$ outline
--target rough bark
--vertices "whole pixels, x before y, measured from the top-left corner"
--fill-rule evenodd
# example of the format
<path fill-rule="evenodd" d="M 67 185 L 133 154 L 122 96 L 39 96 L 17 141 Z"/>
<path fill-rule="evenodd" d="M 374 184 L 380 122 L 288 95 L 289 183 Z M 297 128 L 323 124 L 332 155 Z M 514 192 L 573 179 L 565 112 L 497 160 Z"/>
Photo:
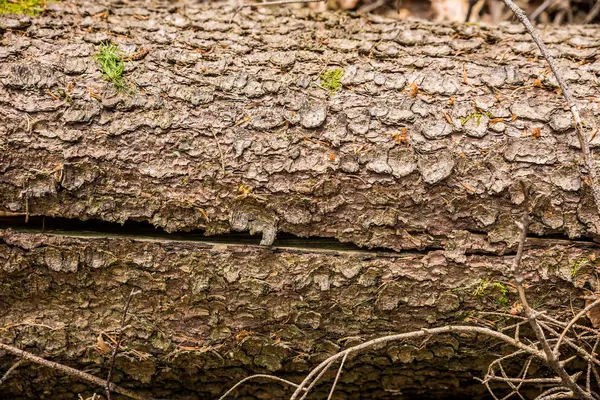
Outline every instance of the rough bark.
<path fill-rule="evenodd" d="M 495 28 L 392 21 L 371 17 L 278 9 L 240 12 L 229 25 L 233 10 L 207 5 L 129 1 L 125 3 L 73 1 L 53 4 L 40 18 L 0 16 L 0 211 L 5 213 L 114 222 L 144 221 L 171 232 L 201 229 L 208 236 L 238 231 L 260 232 L 267 247 L 177 241 L 170 237 L 137 238 L 78 233 L 52 235 L 0 229 L 0 339 L 53 359 L 105 374 L 107 358 L 92 350 L 100 332 L 118 329 L 123 296 L 133 287 L 143 289 L 143 301 L 134 302 L 126 342 L 128 352 L 117 358 L 116 383 L 160 396 L 176 398 L 211 398 L 252 372 L 269 372 L 295 380 L 330 353 L 368 337 L 464 320 L 478 310 L 500 308 L 498 293 L 472 294 L 483 280 L 507 283 L 521 212 L 520 180 L 529 181 L 534 199 L 526 262 L 533 297 L 556 313 L 587 284 L 593 288 L 598 220 L 587 184 L 582 181 L 579 151 L 570 116 L 545 65 L 522 28 L 508 25 Z M 484 389 L 472 381 L 494 354 L 481 352 L 491 344 L 482 338 L 449 337 L 430 340 L 426 346 L 399 344 L 348 359 L 338 392 L 348 398 L 386 398 L 402 394 L 438 397 L 481 394 Z M 542 30 L 542 37 L 549 45 L 590 122 L 598 115 L 599 29 L 585 26 Z M 50 371 L 20 368 L 0 391 L 16 398 L 70 398 L 91 388 Z M 103 78 L 93 57 L 106 39 L 120 44 L 125 53 L 140 55 L 125 64 L 129 90 L 119 92 Z M 279 233 L 335 239 L 330 249 L 320 250 L 299 238 L 294 249 L 273 242 Z M 240 389 L 249 398 L 282 398 L 282 386 L 264 382 Z M 321 88 L 323 72 L 342 67 L 342 86 L 336 93 Z M 335 240 L 366 247 L 344 251 Z"/>
<path fill-rule="evenodd" d="M 272 373 L 298 381 L 307 370 L 341 348 L 387 333 L 461 322 L 481 311 L 503 310 L 500 293 L 493 290 L 474 295 L 482 280 L 501 282 L 508 290 L 508 304 L 519 298 L 508 285 L 513 254 L 472 254 L 458 263 L 442 251 L 389 253 L 316 251 L 276 247 L 228 245 L 193 242 L 63 236 L 5 231 L 0 232 L 0 277 L 0 339 L 24 349 L 85 368 L 101 376 L 106 373 L 110 353 L 98 354 L 94 349 L 101 331 L 114 333 L 119 328 L 123 298 L 134 287 L 143 291 L 131 305 L 130 328 L 125 331 L 125 353 L 117 358 L 116 384 L 152 393 L 154 397 L 185 398 L 213 398 L 238 380 L 254 372 Z M 496 354 L 506 350 L 483 337 L 449 336 L 430 339 L 425 346 L 418 343 L 399 343 L 348 359 L 338 392 L 349 398 L 392 398 L 398 390 L 407 396 L 446 397 L 481 395 L 484 388 L 473 380 Z M 524 259 L 534 303 L 558 313 L 570 296 L 579 307 L 578 289 L 588 282 L 595 286 L 593 258 L 598 256 L 597 249 L 579 249 L 545 239 L 528 246 Z M 14 376 L 0 391 L 19 398 L 37 398 L 42 390 L 54 393 L 48 398 L 73 398 L 74 393 L 91 390 L 85 385 L 38 368 L 30 368 Z M 239 390 L 252 398 L 282 398 L 284 392 L 278 384 L 254 383 Z M 509 322 L 500 318 L 495 324 L 498 328 Z M 572 276 L 576 259 L 582 267 Z M 44 384 L 31 385 L 25 377 Z M 474 243 L 478 238 L 464 237 Z"/>
<path fill-rule="evenodd" d="M 531 232 L 538 234 L 561 233 L 572 237 L 597 235 L 598 217 L 591 206 L 590 190 L 580 179 L 579 155 L 570 117 L 543 60 L 537 59 L 535 46 L 520 27 L 440 26 L 421 22 L 403 23 L 334 14 L 301 14 L 294 18 L 286 9 L 258 12 L 242 11 L 229 26 L 230 11 L 191 5 L 143 7 L 134 2 L 121 5 L 76 2 L 74 7 L 56 3 L 47 15 L 38 19 L 2 17 L 3 43 L 0 54 L 0 111 L 4 122 L 0 129 L 1 160 L 0 205 L 7 211 L 113 221 L 144 220 L 171 231 L 198 228 L 212 234 L 238 230 L 262 231 L 267 244 L 281 231 L 303 236 L 330 236 L 364 245 L 400 249 L 436 247 L 436 238 L 457 229 L 488 233 L 491 241 L 514 241 L 518 233 L 513 223 L 521 198 L 517 180 L 530 179 L 537 195 Z M 590 26 L 543 30 L 542 37 L 557 55 L 566 78 L 591 118 L 598 114 L 596 77 L 600 64 L 596 59 L 599 30 Z M 142 60 L 126 62 L 126 75 L 137 87 L 131 92 L 118 92 L 103 79 L 94 58 L 99 42 L 110 39 L 129 51 L 150 50 Z M 319 86 L 319 74 L 338 65 L 344 69 L 343 88 L 333 95 Z M 108 9 L 109 16 L 89 16 Z"/>

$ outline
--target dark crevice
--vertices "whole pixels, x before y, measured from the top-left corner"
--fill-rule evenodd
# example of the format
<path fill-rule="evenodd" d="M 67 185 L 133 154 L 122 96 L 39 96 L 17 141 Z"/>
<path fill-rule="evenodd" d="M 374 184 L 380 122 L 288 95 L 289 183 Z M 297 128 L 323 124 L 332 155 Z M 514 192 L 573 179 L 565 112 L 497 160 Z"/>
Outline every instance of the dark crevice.
<path fill-rule="evenodd" d="M 259 246 L 262 236 L 261 232 L 252 236 L 249 232 L 232 232 L 220 235 L 206 236 L 202 230 L 170 233 L 147 222 L 129 221 L 122 224 L 94 219 L 84 220 L 54 217 L 31 216 L 26 223 L 24 216 L 0 216 L 0 229 L 11 229 L 17 232 L 32 233 L 43 233 L 66 236 L 99 238 L 122 237 L 133 239 L 148 240 L 190 241 L 212 245 L 222 245 Z M 370 248 L 362 247 L 350 242 L 343 242 L 335 238 L 327 237 L 300 237 L 291 233 L 279 232 L 271 248 L 275 251 L 287 251 L 291 249 L 309 252 L 355 252 L 373 255 L 394 257 L 407 254 L 427 254 L 432 251 L 441 250 L 441 246 L 431 247 L 420 249 L 412 249 L 401 252 L 386 247 Z M 546 247 L 552 245 L 576 245 L 582 247 L 600 247 L 599 243 L 592 238 L 580 238 L 574 240 L 565 235 L 558 234 L 542 235 L 528 234 L 528 247 Z M 465 254 L 488 254 L 490 251 L 467 249 Z M 502 255 L 510 255 L 516 251 L 516 247 L 502 250 Z M 472 231 L 472 235 L 483 235 L 487 237 L 487 233 Z"/>
<path fill-rule="evenodd" d="M 205 236 L 203 230 L 170 233 L 147 222 L 128 221 L 122 224 L 92 219 L 84 221 L 76 219 L 31 216 L 26 223 L 24 217 L 0 217 L 0 229 L 11 229 L 18 232 L 41 233 L 69 236 L 104 237 L 125 237 L 133 239 L 147 239 L 200 242 L 217 245 L 219 244 L 259 246 L 262 237 L 261 233 L 253 235 L 247 232 L 233 232 L 221 235 Z M 399 254 L 388 248 L 363 248 L 351 242 L 344 243 L 334 238 L 316 237 L 299 237 L 292 234 L 279 232 L 272 246 L 276 250 L 280 248 L 288 248 L 307 249 L 321 251 L 348 252 L 358 252 L 383 254 L 388 253 Z"/>

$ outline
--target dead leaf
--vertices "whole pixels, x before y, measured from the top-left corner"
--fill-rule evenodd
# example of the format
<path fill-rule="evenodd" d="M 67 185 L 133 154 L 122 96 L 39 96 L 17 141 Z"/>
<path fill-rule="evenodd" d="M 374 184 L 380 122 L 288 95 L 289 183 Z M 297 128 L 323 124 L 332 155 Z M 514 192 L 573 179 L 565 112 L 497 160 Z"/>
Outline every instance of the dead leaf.
<path fill-rule="evenodd" d="M 247 337 L 255 333 L 251 331 L 250 332 L 246 330 L 241 330 L 235 337 L 236 341 L 240 342 L 241 341 Z"/>
<path fill-rule="evenodd" d="M 401 132 L 394 132 L 392 135 L 393 140 L 398 144 L 407 144 L 408 142 L 407 130 L 405 127 L 401 127 Z"/>
<path fill-rule="evenodd" d="M 413 97 L 417 95 L 419 89 L 417 83 L 413 82 L 412 82 L 406 89 L 410 96 L 411 97 Z"/>
<path fill-rule="evenodd" d="M 598 305 L 589 310 L 586 314 L 588 318 L 589 318 L 594 328 L 599 328 L 600 326 L 600 305 Z M 586 307 L 592 303 L 597 299 L 593 298 L 589 297 L 591 298 L 586 298 Z"/>
<path fill-rule="evenodd" d="M 107 345 L 103 338 L 103 334 L 101 332 L 98 336 L 97 340 L 96 345 L 100 353 L 104 354 L 108 354 L 112 351 L 111 350 L 110 346 Z"/>
<path fill-rule="evenodd" d="M 532 138 L 535 140 L 539 139 L 541 136 L 541 129 L 538 127 L 532 129 L 531 134 Z"/>
<path fill-rule="evenodd" d="M 519 315 L 521 314 L 523 310 L 523 306 L 518 302 L 514 303 L 510 310 L 510 314 L 513 315 Z"/>
<path fill-rule="evenodd" d="M 453 123 L 452 119 L 448 113 L 444 111 L 443 112 L 444 117 L 445 115 L 446 121 L 449 123 L 447 124 L 453 125 Z"/>

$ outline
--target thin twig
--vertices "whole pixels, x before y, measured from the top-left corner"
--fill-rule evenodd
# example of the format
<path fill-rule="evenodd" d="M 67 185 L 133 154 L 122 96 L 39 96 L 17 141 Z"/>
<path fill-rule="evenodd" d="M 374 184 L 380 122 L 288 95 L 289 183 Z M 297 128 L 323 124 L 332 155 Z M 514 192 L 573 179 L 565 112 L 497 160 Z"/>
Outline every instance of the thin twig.
<path fill-rule="evenodd" d="M 317 376 L 306 389 L 306 391 L 302 397 L 301 396 L 300 400 L 305 400 L 305 399 L 310 392 L 310 391 L 318 382 L 327 371 L 333 363 L 334 362 L 331 362 L 326 366 L 322 370 Z M 347 353 L 346 355 L 343 357 L 346 357 Z"/>
<path fill-rule="evenodd" d="M 523 369 L 522 379 L 525 379 L 527 376 L 528 371 L 531 365 L 533 358 L 531 357 L 529 357 Z M 521 387 L 523 383 L 524 382 L 522 382 L 517 385 L 517 389 L 518 391 Z"/>
<path fill-rule="evenodd" d="M 245 378 L 238 382 L 224 394 L 218 400 L 223 400 L 236 389 L 244 383 L 250 380 L 258 378 L 263 378 L 278 381 L 294 387 L 298 387 L 298 385 L 290 381 L 284 379 L 269 375 L 263 374 L 257 374 Z"/>
<path fill-rule="evenodd" d="M 119 350 L 125 326 L 126 317 L 130 304 L 132 297 L 141 292 L 132 289 L 127 299 L 123 309 L 121 321 L 120 329 L 117 341 L 111 357 L 109 369 L 107 379 L 105 385 L 105 389 L 107 400 L 111 400 L 111 382 L 116 356 Z"/>
<path fill-rule="evenodd" d="M 221 147 L 214 131 L 212 133 L 216 143 L 220 157 L 221 165 L 221 169 L 224 176 L 225 174 L 225 162 L 223 153 Z"/>
<path fill-rule="evenodd" d="M 0 343 L 0 349 L 37 364 L 50 368 L 95 384 L 105 388 L 106 381 L 105 380 L 79 370 L 65 365 L 50 361 L 12 346 Z M 111 382 L 111 390 L 114 392 L 119 393 L 137 400 L 157 400 L 151 397 L 143 397 L 132 391 L 121 387 Z"/>
<path fill-rule="evenodd" d="M 597 384 L 600 384 L 600 376 L 596 368 L 594 367 L 596 366 L 592 366 L 592 371 L 595 378 L 596 378 Z"/>
<path fill-rule="evenodd" d="M 557 0 L 546 0 L 536 9 L 532 12 L 530 16 L 529 15 L 530 20 L 536 20 L 538 16 Z"/>
<path fill-rule="evenodd" d="M 600 11 L 600 0 L 597 0 L 593 7 L 592 8 L 589 13 L 586 17 L 584 21 L 584 24 L 587 24 L 591 22 L 597 15 Z"/>
<path fill-rule="evenodd" d="M 547 390 L 542 393 L 533 400 L 539 400 L 543 399 L 552 394 L 556 392 L 563 391 L 563 392 L 568 391 L 568 389 L 558 386 L 560 387 L 554 387 Z"/>
<path fill-rule="evenodd" d="M 553 350 L 556 356 L 558 356 L 559 348 L 565 336 L 568 331 L 577 321 L 580 318 L 588 311 L 600 304 L 600 298 L 599 298 L 587 306 L 571 319 L 559 337 L 557 342 Z"/>
<path fill-rule="evenodd" d="M 600 366 L 600 360 L 594 357 L 585 350 L 580 346 L 575 343 L 567 336 L 562 340 L 568 345 L 578 353 L 586 360 L 588 360 L 592 362 L 596 365 Z M 538 321 L 541 327 L 547 330 L 554 335 L 559 336 L 558 332 L 547 325 L 544 322 Z M 553 339 L 556 340 L 558 339 Z"/>
<path fill-rule="evenodd" d="M 551 348 L 549 343 L 536 317 L 536 313 L 530 306 L 526 297 L 523 285 L 523 278 L 521 272 L 521 263 L 523 254 L 523 250 L 527 235 L 529 223 L 529 196 L 528 189 L 522 181 L 521 184 L 523 188 L 524 198 L 523 205 L 524 209 L 521 224 L 520 223 L 521 232 L 516 256 L 512 267 L 512 271 L 516 286 L 524 312 L 529 320 L 530 325 L 546 356 L 546 362 L 558 375 L 565 386 L 574 393 L 577 398 L 588 400 L 594 400 L 593 396 L 586 392 L 578 385 L 574 381 L 569 375 L 559 361 L 556 355 Z M 511 0 L 504 0 L 505 2 Z"/>
<path fill-rule="evenodd" d="M 587 364 L 586 385 L 586 391 L 592 394 L 591 389 L 591 373 L 593 368 L 593 364 L 589 359 Z M 592 349 L 591 355 L 594 356 L 595 354 L 596 349 L 600 341 L 600 338 L 597 338 L 594 345 Z"/>
<path fill-rule="evenodd" d="M 499 362 L 498 367 L 502 375 L 502 378 L 498 377 L 494 377 L 495 379 L 497 378 L 502 380 L 507 383 L 512 390 L 512 393 L 518 393 L 518 390 L 514 384 L 512 380 L 513 378 L 509 378 L 504 369 L 501 362 L 500 364 Z"/>
<path fill-rule="evenodd" d="M 2 377 L 0 380 L 0 386 L 2 386 L 13 372 L 21 365 L 26 361 L 22 360 L 19 360 L 12 365 Z"/>
<path fill-rule="evenodd" d="M 427 329 L 423 329 L 406 333 L 386 336 L 371 340 L 337 353 L 331 356 L 322 362 L 309 373 L 295 391 L 290 400 L 296 400 L 306 385 L 317 374 L 330 363 L 344 357 L 346 354 L 356 352 L 376 345 L 393 341 L 397 341 L 447 333 L 456 333 L 460 332 L 471 333 L 478 333 L 499 339 L 513 346 L 539 358 L 546 362 L 546 355 L 537 349 L 515 340 L 509 336 L 488 328 L 472 326 L 452 325 L 443 327 Z"/>
<path fill-rule="evenodd" d="M 493 380 L 502 382 L 513 383 L 560 383 L 561 381 L 559 377 L 551 378 L 533 378 L 527 379 L 517 378 L 513 378 L 499 377 L 495 376 L 488 379 L 491 381 Z"/>
<path fill-rule="evenodd" d="M 546 400 L 565 399 L 569 399 L 573 397 L 573 392 L 571 391 L 568 391 L 564 392 L 552 394 L 544 397 L 539 398 L 539 400 Z"/>
<path fill-rule="evenodd" d="M 373 11 L 386 4 L 387 0 L 378 0 L 373 3 L 364 5 L 358 10 L 358 13 L 366 13 L 364 14 L 370 13 Z"/>
<path fill-rule="evenodd" d="M 328 397 L 327 400 L 331 400 L 332 397 L 334 392 L 342 370 L 346 359 L 347 357 L 347 353 L 343 358 L 338 369 L 335 379 L 332 386 Z"/>
<path fill-rule="evenodd" d="M 600 188 L 598 181 L 593 159 L 588 141 L 585 136 L 579 110 L 569 89 L 564 79 L 558 70 L 558 67 L 554 58 L 549 52 L 539 35 L 537 31 L 533 26 L 522 9 L 511 0 L 502 0 L 525 27 L 538 47 L 542 55 L 548 63 L 555 77 L 569 107 L 574 120 L 575 128 L 578 140 L 580 144 L 583 155 L 584 161 L 591 183 L 591 187 L 594 200 L 597 210 L 600 214 Z"/>

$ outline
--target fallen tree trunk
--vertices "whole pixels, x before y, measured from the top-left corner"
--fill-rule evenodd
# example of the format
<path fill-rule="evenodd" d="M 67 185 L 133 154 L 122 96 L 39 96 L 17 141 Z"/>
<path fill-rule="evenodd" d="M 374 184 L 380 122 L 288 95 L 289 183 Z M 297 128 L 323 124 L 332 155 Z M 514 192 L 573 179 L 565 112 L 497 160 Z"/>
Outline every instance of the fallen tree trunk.
<path fill-rule="evenodd" d="M 119 381 L 158 397 L 215 396 L 249 373 L 265 371 L 295 379 L 338 348 L 384 333 L 462 321 L 476 311 L 506 307 L 511 301 L 508 270 L 519 231 L 522 198 L 520 180 L 529 182 L 534 199 L 526 262 L 535 291 L 552 312 L 559 312 L 566 298 L 578 296 L 584 286 L 595 288 L 594 264 L 599 223 L 588 184 L 580 178 L 579 150 L 569 114 L 551 75 L 524 31 L 517 27 L 440 26 L 421 22 L 394 22 L 373 17 L 274 10 L 242 11 L 229 24 L 233 11 L 212 6 L 74 1 L 73 7 L 59 2 L 39 18 L 0 16 L 0 116 L 0 211 L 21 220 L 5 219 L 1 236 L 0 339 L 102 373 L 105 361 L 98 339 L 118 327 L 122 298 L 133 286 L 143 290 L 143 301 L 133 305 L 126 353 L 118 358 Z M 349 398 L 383 398 L 395 394 L 439 396 L 481 395 L 483 389 L 471 380 L 493 356 L 480 354 L 489 341 L 464 347 L 463 338 L 449 337 L 422 347 L 395 345 L 350 359 L 339 390 Z M 570 27 L 542 31 L 588 117 L 598 116 L 598 28 Z M 64 398 L 90 388 L 33 368 L 26 373 L 44 382 L 35 386 L 15 377 L 0 389 L 17 398 L 35 397 L 52 388 L 49 398 Z M 105 81 L 94 58 L 102 41 L 119 43 L 127 59 L 122 91 Z M 209 238 L 219 234 L 224 244 L 202 242 L 184 233 L 174 236 L 144 228 L 130 222 L 149 223 L 168 232 L 201 230 Z M 250 398 L 282 398 L 282 387 L 263 383 L 241 389 Z M 262 233 L 262 247 L 243 245 L 231 231 Z M 66 227 L 87 220 L 129 223 L 117 229 L 96 221 L 73 230 Z M 38 231 L 55 227 L 54 235 L 26 232 L 25 219 Z"/>
<path fill-rule="evenodd" d="M 404 249 L 437 246 L 436 238 L 457 229 L 488 233 L 492 241 L 515 241 L 514 213 L 521 201 L 518 180 L 529 179 L 539 197 L 534 209 L 533 234 L 561 233 L 573 237 L 597 235 L 598 220 L 586 184 L 581 182 L 577 142 L 571 131 L 571 118 L 543 61 L 537 59 L 535 47 L 520 28 L 446 27 L 421 22 L 403 23 L 333 14 L 293 17 L 286 10 L 238 15 L 230 26 L 231 14 L 222 9 L 189 7 L 170 14 L 167 6 L 143 11 L 131 5 L 110 8 L 81 3 L 77 11 L 57 4 L 48 16 L 32 20 L 3 17 L 0 27 L 4 27 L 0 93 L 3 122 L 0 132 L 3 154 L 0 204 L 6 211 L 84 219 L 148 221 L 167 230 L 202 229 L 211 234 L 247 229 L 264 232 L 264 243 L 271 243 L 279 231 L 304 236 L 327 236 L 364 245 Z M 578 98 L 596 116 L 597 29 L 590 27 L 543 31 Z M 144 58 L 124 64 L 132 89 L 119 92 L 103 79 L 94 58 L 100 41 L 110 39 Z M 325 77 L 324 72 L 339 67 L 344 72 L 340 82 Z M 107 16 L 87 16 L 91 10 L 108 10 Z M 336 93 L 320 88 L 338 84 Z M 43 44 L 52 37 L 52 47 Z"/>
<path fill-rule="evenodd" d="M 500 328 L 509 323 L 505 318 L 477 317 L 477 311 L 502 311 L 518 298 L 508 282 L 513 255 L 469 255 L 466 262 L 449 261 L 442 251 L 387 253 L 335 250 L 318 251 L 286 247 L 243 246 L 181 241 L 103 237 L 82 233 L 67 236 L 4 231 L 0 235 L 1 294 L 0 339 L 15 346 L 83 367 L 99 376 L 105 376 L 108 356 L 101 346 L 119 325 L 123 298 L 132 286 L 143 291 L 132 304 L 123 354 L 117 360 L 117 384 L 157 397 L 178 398 L 214 398 L 242 378 L 256 372 L 269 373 L 297 381 L 317 363 L 341 349 L 382 334 L 469 321 L 489 322 Z M 352 398 L 385 398 L 401 392 L 408 396 L 441 397 L 481 396 L 485 388 L 474 380 L 502 348 L 484 337 L 457 335 L 432 338 L 426 343 L 397 343 L 349 358 L 338 390 Z M 571 297 L 578 304 L 576 288 L 594 282 L 594 260 L 598 249 L 576 249 L 573 244 L 541 240 L 530 245 L 524 259 L 529 278 L 531 295 L 555 315 L 565 304 L 563 299 Z M 38 397 L 41 390 L 53 392 L 52 398 L 67 398 L 91 390 L 80 382 L 67 385 L 59 373 L 37 368 L 27 368 L 1 388 L 17 398 Z M 258 398 L 283 398 L 286 391 L 278 384 L 260 382 L 244 386 L 235 394 Z M 44 385 L 25 385 L 27 377 Z"/>

